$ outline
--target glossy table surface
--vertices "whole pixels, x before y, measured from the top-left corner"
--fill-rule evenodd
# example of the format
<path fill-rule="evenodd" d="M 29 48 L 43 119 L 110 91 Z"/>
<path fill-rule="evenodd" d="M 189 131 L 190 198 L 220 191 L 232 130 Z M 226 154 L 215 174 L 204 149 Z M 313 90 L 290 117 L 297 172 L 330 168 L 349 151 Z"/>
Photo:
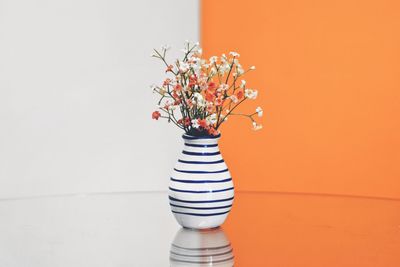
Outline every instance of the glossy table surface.
<path fill-rule="evenodd" d="M 226 222 L 220 229 L 198 232 L 180 229 L 169 210 L 167 193 L 123 193 L 78 195 L 0 200 L 0 267 L 119 266 L 230 266 L 290 266 L 329 266 L 400 267 L 400 200 L 387 199 L 299 194 L 257 193 L 236 193 L 234 207 Z"/>

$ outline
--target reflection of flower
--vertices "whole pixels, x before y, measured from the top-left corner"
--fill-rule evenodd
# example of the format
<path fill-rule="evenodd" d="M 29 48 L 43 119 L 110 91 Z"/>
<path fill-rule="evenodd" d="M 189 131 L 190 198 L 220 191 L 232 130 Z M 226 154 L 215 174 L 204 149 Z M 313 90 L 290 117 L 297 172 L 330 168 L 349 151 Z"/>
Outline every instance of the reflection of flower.
<path fill-rule="evenodd" d="M 175 60 L 173 64 L 168 64 L 166 58 L 166 53 L 169 47 L 162 47 L 161 51 L 155 50 L 153 56 L 161 60 L 166 65 L 166 72 L 169 77 L 164 80 L 161 86 L 152 86 L 153 91 L 159 94 L 160 98 L 158 104 L 160 111 L 153 112 L 152 117 L 154 119 L 165 118 L 172 122 L 189 134 L 199 132 L 205 134 L 214 135 L 219 133 L 218 130 L 222 123 L 226 121 L 228 116 L 239 115 L 250 118 L 251 122 L 255 122 L 255 116 L 262 117 L 262 110 L 259 106 L 254 114 L 250 114 L 236 113 L 238 106 L 248 99 L 256 99 L 258 94 L 257 90 L 250 89 L 246 88 L 246 81 L 240 78 L 246 73 L 256 68 L 253 66 L 245 70 L 239 62 L 240 55 L 236 52 L 230 52 L 228 56 L 223 53 L 220 57 L 214 56 L 210 57 L 209 60 L 202 58 L 201 50 L 197 43 L 193 44 L 186 42 L 183 50 L 184 54 L 183 59 Z M 260 125 L 252 126 L 259 129 Z M 231 112 L 235 109 L 235 113 Z"/>

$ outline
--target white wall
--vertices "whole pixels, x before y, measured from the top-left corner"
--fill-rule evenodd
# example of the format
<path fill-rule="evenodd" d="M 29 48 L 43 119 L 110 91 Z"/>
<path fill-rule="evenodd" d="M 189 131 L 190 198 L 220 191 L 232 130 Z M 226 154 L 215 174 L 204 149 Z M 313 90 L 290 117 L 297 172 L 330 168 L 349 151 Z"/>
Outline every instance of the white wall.
<path fill-rule="evenodd" d="M 31 196 L 53 194 L 149 190 L 166 190 L 170 172 L 181 146 L 179 131 L 162 122 L 150 120 L 156 99 L 148 86 L 161 80 L 163 68 L 159 62 L 150 57 L 151 49 L 166 43 L 179 51 L 185 39 L 198 41 L 198 2 L 194 0 L 149 0 L 143 1 L 121 0 L 79 0 L 59 1 L 0 0 L 0 198 Z"/>

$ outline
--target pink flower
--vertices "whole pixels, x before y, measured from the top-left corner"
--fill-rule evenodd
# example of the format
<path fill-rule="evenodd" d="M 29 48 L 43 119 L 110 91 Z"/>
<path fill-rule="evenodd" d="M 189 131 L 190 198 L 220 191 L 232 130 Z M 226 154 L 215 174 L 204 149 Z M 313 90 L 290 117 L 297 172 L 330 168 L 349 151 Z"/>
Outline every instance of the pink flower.
<path fill-rule="evenodd" d="M 215 90 L 217 87 L 216 83 L 212 82 L 209 82 L 208 85 L 208 90 L 212 91 L 216 91 Z"/>
<path fill-rule="evenodd" d="M 191 122 L 189 118 L 187 116 L 184 121 L 184 125 L 186 126 L 190 126 L 191 124 Z"/>
<path fill-rule="evenodd" d="M 217 106 L 221 106 L 223 104 L 223 100 L 222 97 L 218 97 L 215 101 L 215 105 Z"/>
<path fill-rule="evenodd" d="M 236 95 L 237 99 L 240 100 L 243 98 L 244 94 L 242 90 L 241 90 L 237 92 Z"/>
<path fill-rule="evenodd" d="M 152 114 L 152 119 L 158 120 L 161 115 L 159 111 L 154 111 Z"/>
<path fill-rule="evenodd" d="M 170 84 L 171 83 L 171 79 L 168 78 L 163 82 L 163 86 L 166 86 Z"/>

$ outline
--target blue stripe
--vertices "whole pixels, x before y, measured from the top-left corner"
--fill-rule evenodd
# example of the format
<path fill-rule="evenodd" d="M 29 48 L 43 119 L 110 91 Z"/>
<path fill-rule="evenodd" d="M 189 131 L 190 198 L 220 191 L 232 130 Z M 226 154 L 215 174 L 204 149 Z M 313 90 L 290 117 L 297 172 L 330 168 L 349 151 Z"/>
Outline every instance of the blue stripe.
<path fill-rule="evenodd" d="M 217 144 L 191 144 L 185 143 L 184 145 L 192 147 L 200 147 L 205 148 L 212 147 L 216 147 L 219 145 Z"/>
<path fill-rule="evenodd" d="M 183 150 L 182 153 L 187 155 L 202 156 L 211 156 L 218 155 L 220 154 L 219 150 L 218 152 L 191 152 Z"/>
<path fill-rule="evenodd" d="M 202 210 L 206 210 L 219 209 L 228 208 L 232 206 L 232 205 L 221 206 L 217 207 L 190 207 L 177 205 L 170 203 L 171 206 L 181 208 L 193 209 Z"/>
<path fill-rule="evenodd" d="M 216 161 L 190 161 L 182 160 L 178 159 L 178 162 L 190 164 L 212 164 L 223 163 L 224 161 L 223 159 Z"/>
<path fill-rule="evenodd" d="M 187 200 L 183 200 L 179 199 L 169 196 L 169 199 L 173 201 L 188 203 L 211 203 L 220 202 L 229 201 L 234 199 L 234 197 L 223 199 L 211 200 L 199 201 Z"/>
<path fill-rule="evenodd" d="M 220 134 L 219 134 L 215 136 L 192 136 L 184 134 L 183 136 L 182 134 L 183 139 L 191 140 L 206 139 L 218 139 L 220 136 Z"/>
<path fill-rule="evenodd" d="M 213 171 L 195 171 L 185 170 L 181 170 L 174 168 L 175 171 L 184 173 L 199 174 L 211 174 L 227 172 L 228 170 L 227 168 L 223 170 Z"/>
<path fill-rule="evenodd" d="M 225 189 L 213 190 L 195 191 L 189 190 L 183 190 L 170 187 L 169 188 L 170 190 L 178 192 L 187 193 L 215 193 L 220 192 L 229 191 L 234 189 L 234 187 L 226 188 Z"/>
<path fill-rule="evenodd" d="M 232 178 L 225 179 L 221 180 L 184 180 L 176 179 L 172 177 L 171 176 L 171 181 L 183 183 L 219 183 L 228 182 L 232 180 Z"/>
<path fill-rule="evenodd" d="M 205 214 L 189 213 L 183 212 L 171 211 L 174 213 L 186 215 L 199 216 L 213 216 L 222 215 L 228 213 L 230 210 L 227 211 L 218 213 Z"/>

